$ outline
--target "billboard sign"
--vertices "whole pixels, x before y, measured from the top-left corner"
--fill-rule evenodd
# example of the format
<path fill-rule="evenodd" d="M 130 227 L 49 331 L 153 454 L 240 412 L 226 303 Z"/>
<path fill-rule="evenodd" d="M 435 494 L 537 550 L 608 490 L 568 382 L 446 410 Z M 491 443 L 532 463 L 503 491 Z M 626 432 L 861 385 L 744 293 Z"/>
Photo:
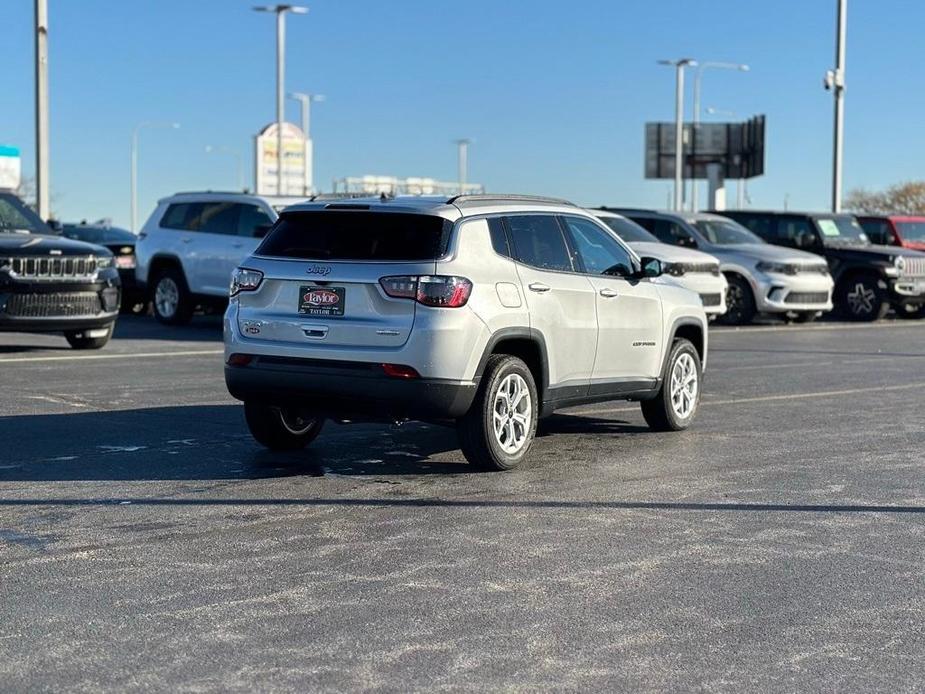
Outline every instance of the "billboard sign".
<path fill-rule="evenodd" d="M 731 179 L 752 178 L 763 174 L 765 161 L 765 116 L 761 115 L 741 123 L 715 123 L 685 124 L 683 133 L 684 179 L 706 179 L 708 164 L 720 164 L 723 168 L 723 177 Z M 675 174 L 675 123 L 646 123 L 645 177 L 651 179 L 673 179 Z"/>
<path fill-rule="evenodd" d="M 18 148 L 10 146 L 0 145 L 0 189 L 6 189 L 15 190 L 19 188 L 21 181 L 21 161 L 20 152 Z"/>
<path fill-rule="evenodd" d="M 262 129 L 255 139 L 255 161 L 256 165 L 255 180 L 256 193 L 260 195 L 275 196 L 302 196 L 306 186 L 305 175 L 305 163 L 307 159 L 309 145 L 301 129 L 296 125 L 286 122 L 282 124 L 283 172 L 281 191 L 278 186 L 278 155 L 277 123 L 273 122 Z"/>

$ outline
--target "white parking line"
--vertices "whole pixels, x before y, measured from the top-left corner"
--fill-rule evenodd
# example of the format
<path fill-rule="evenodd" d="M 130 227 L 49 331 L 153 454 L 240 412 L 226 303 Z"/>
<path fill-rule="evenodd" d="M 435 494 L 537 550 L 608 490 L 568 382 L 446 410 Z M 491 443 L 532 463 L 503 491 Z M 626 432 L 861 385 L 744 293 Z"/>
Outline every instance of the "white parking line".
<path fill-rule="evenodd" d="M 902 320 L 887 321 L 864 323 L 847 323 L 803 325 L 757 325 L 735 326 L 709 326 L 710 334 L 747 334 L 765 332 L 794 332 L 875 329 L 908 328 L 925 328 L 925 320 L 910 321 Z"/>
<path fill-rule="evenodd" d="M 139 353 L 82 355 L 27 357 L 14 357 L 0 358 L 0 363 L 48 362 L 63 361 L 102 360 L 129 359 L 184 356 L 223 355 L 223 350 L 212 350 L 195 350 Z"/>
<path fill-rule="evenodd" d="M 873 392 L 883 392 L 925 388 L 925 382 L 919 382 L 888 386 L 876 386 L 872 387 L 802 393 L 786 394 L 717 400 L 703 400 L 701 406 L 737 405 L 760 402 L 769 402 L 834 397 Z M 622 407 L 575 411 L 576 415 L 590 415 L 638 411 L 638 407 Z"/>

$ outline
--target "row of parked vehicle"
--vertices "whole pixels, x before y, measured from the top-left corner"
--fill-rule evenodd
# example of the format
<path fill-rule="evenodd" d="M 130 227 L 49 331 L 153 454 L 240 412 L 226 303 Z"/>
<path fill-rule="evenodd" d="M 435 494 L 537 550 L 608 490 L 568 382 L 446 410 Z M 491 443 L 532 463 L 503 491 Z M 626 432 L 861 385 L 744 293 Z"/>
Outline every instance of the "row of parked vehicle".
<path fill-rule="evenodd" d="M 864 216 L 740 210 L 717 213 L 682 213 L 602 206 L 589 212 L 637 253 L 659 259 L 671 280 L 699 294 L 709 319 L 734 326 L 749 323 L 760 315 L 779 315 L 792 322 L 806 322 L 832 310 L 847 320 L 876 320 L 892 309 L 901 317 L 923 317 L 925 306 L 925 217 Z M 0 328 L 63 331 L 74 347 L 97 348 L 107 343 L 117 311 L 113 309 L 113 276 L 119 276 L 122 311 L 143 311 L 150 305 L 157 320 L 171 325 L 188 322 L 196 309 L 221 310 L 227 301 L 228 279 L 241 260 L 255 250 L 285 207 L 299 201 L 228 192 L 183 192 L 161 200 L 139 234 L 108 226 L 87 224 L 50 228 L 12 194 L 0 192 L 0 230 L 63 236 L 91 247 L 47 241 L 37 245 L 20 237 L 7 238 L 0 248 L 0 289 L 18 279 L 42 290 L 29 299 L 0 293 Z M 68 265 L 67 256 L 83 256 L 85 262 Z M 66 258 L 59 267 L 51 253 Z"/>

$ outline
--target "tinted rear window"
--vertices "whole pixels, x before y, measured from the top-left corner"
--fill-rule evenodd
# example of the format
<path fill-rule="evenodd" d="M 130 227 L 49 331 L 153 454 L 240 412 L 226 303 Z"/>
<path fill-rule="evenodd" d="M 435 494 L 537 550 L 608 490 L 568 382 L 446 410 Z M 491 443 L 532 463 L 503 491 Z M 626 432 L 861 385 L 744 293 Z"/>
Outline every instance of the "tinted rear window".
<path fill-rule="evenodd" d="M 260 255 L 321 260 L 394 261 L 411 261 L 434 260 L 446 254 L 452 223 L 438 216 L 400 213 L 385 213 L 353 211 L 323 212 L 295 212 L 283 214 L 256 252 Z"/>

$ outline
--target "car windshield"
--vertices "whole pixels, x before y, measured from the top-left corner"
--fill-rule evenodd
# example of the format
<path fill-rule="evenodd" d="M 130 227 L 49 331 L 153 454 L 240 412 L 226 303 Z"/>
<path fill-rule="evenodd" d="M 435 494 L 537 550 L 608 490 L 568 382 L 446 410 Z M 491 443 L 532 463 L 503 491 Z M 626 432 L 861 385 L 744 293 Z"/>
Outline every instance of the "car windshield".
<path fill-rule="evenodd" d="M 133 243 L 137 240 L 133 232 L 118 228 L 78 225 L 65 225 L 63 231 L 63 235 L 68 238 L 74 239 L 96 244 L 119 243 Z"/>
<path fill-rule="evenodd" d="M 600 219 L 624 241 L 628 243 L 637 242 L 643 242 L 660 243 L 659 239 L 637 224 L 627 219 L 620 217 L 611 217 L 600 217 Z"/>
<path fill-rule="evenodd" d="M 925 221 L 900 221 L 895 223 L 901 236 L 904 240 L 915 241 L 925 241 Z"/>
<path fill-rule="evenodd" d="M 828 245 L 851 244 L 855 245 L 859 244 L 866 245 L 871 243 L 857 220 L 853 216 L 841 215 L 843 216 L 820 217 L 815 220 L 821 232 L 824 244 Z"/>
<path fill-rule="evenodd" d="M 754 244 L 760 244 L 765 242 L 760 238 L 741 225 L 731 220 L 700 219 L 693 221 L 693 226 L 711 243 L 719 245 Z"/>
<path fill-rule="evenodd" d="M 15 195 L 7 193 L 0 193 L 0 233 L 23 233 L 52 234 L 50 228 L 29 208 Z"/>

